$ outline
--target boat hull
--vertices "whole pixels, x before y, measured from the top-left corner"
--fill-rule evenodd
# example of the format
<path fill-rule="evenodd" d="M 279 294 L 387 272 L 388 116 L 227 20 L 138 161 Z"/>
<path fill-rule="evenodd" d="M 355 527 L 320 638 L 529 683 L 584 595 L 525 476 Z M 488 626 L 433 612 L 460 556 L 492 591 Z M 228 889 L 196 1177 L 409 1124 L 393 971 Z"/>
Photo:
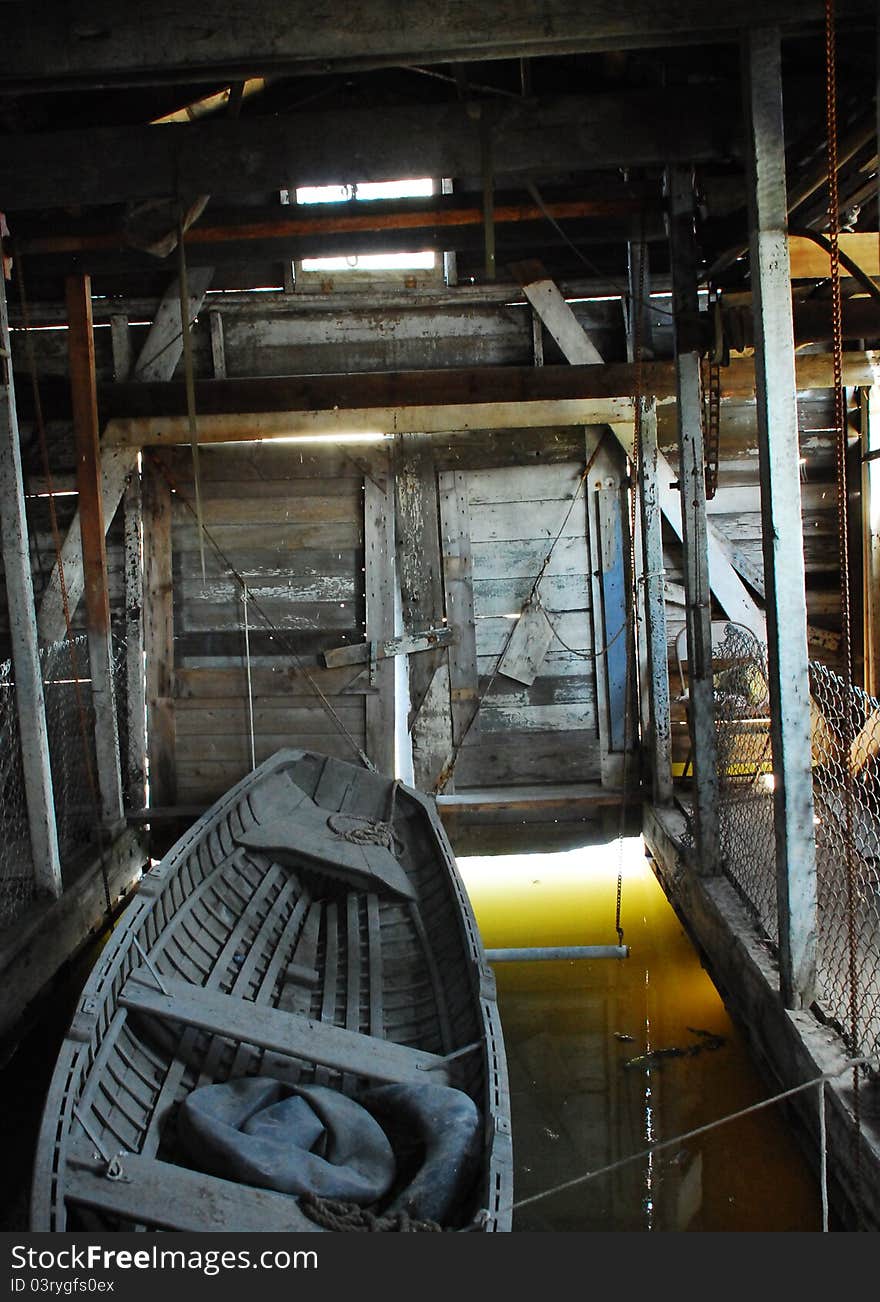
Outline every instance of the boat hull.
<path fill-rule="evenodd" d="M 512 1226 L 512 1164 L 507 1071 L 494 985 L 465 888 L 432 800 L 408 787 L 332 757 L 286 749 L 265 762 L 209 810 L 144 879 L 86 984 L 50 1083 L 36 1154 L 31 1215 L 33 1231 L 224 1230 L 325 1231 L 330 1228 L 411 1228 L 420 1208 L 442 1209 L 424 1228 L 502 1233 Z M 368 1109 L 397 1143 L 396 1123 L 386 1126 L 382 1107 L 398 1097 L 421 1133 L 407 1139 L 407 1162 L 397 1160 L 387 1194 L 361 1206 L 345 1221 L 341 1199 L 321 1198 L 326 1174 L 345 1176 L 331 1128 L 313 1148 L 328 1152 L 313 1192 L 298 1197 L 251 1160 L 260 1132 L 257 1121 L 233 1122 L 232 1146 L 248 1150 L 244 1180 L 193 1142 L 191 1121 L 200 1099 L 246 1093 L 265 1085 L 273 1095 L 268 1120 L 307 1115 L 306 1105 Z M 466 1145 L 450 1156 L 424 1123 L 435 1098 L 474 1113 Z M 415 1190 L 432 1184 L 434 1163 L 440 1184 L 454 1176 L 447 1199 L 418 1201 Z M 224 1112 L 219 1148 L 229 1150 Z"/>

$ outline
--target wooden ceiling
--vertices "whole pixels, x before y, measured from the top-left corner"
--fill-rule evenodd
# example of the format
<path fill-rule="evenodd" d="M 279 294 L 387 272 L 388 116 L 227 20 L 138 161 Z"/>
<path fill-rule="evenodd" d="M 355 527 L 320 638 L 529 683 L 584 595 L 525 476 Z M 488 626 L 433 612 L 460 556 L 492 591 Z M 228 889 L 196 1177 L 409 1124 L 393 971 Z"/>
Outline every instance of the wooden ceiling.
<path fill-rule="evenodd" d="M 265 0 L 244 7 L 224 0 L 148 6 L 0 0 L 0 211 L 7 213 L 11 250 L 26 262 L 31 299 L 58 300 L 67 271 L 89 271 L 96 293 L 125 295 L 161 293 L 175 261 L 162 237 L 174 231 L 181 208 L 194 216 L 186 237 L 188 260 L 218 268 L 217 284 L 244 288 L 276 283 L 281 260 L 323 253 L 392 251 L 417 246 L 457 251 L 460 282 L 487 280 L 485 194 L 491 180 L 496 275 L 518 259 L 539 257 L 554 277 L 624 275 L 629 241 L 645 238 L 652 246 L 652 268 L 662 274 L 666 256 L 663 175 L 670 162 L 694 166 L 702 275 L 729 289 L 748 289 L 739 43 L 743 27 L 760 22 L 781 26 L 792 225 L 821 233 L 826 221 L 823 5 L 812 0 L 743 0 L 736 6 L 678 0 L 671 3 L 544 0 L 542 4 L 361 1 L 341 7 Z M 876 229 L 876 7 L 872 0 L 837 0 L 841 211 L 852 230 Z M 349 203 L 304 218 L 280 203 L 280 191 L 297 186 L 428 174 L 452 179 L 452 194 L 375 206 Z"/>

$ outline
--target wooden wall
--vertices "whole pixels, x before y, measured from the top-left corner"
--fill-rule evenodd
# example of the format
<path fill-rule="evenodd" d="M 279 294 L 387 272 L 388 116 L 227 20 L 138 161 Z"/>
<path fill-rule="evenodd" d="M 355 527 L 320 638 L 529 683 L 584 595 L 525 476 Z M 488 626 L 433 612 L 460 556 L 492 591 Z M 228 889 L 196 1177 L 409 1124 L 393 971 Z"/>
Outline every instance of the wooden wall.
<path fill-rule="evenodd" d="M 173 616 L 173 669 L 170 682 L 176 802 L 202 805 L 217 797 L 251 768 L 251 699 L 256 763 L 283 746 L 300 746 L 355 759 L 367 743 L 367 698 L 372 689 L 361 666 L 327 670 L 321 656 L 325 650 L 365 639 L 365 483 L 388 471 L 385 458 L 305 445 L 261 444 L 199 449 L 199 473 L 202 550 L 191 453 L 187 449 L 155 459 L 172 498 L 170 536 Z M 161 712 L 166 703 L 156 698 L 152 708 Z"/>

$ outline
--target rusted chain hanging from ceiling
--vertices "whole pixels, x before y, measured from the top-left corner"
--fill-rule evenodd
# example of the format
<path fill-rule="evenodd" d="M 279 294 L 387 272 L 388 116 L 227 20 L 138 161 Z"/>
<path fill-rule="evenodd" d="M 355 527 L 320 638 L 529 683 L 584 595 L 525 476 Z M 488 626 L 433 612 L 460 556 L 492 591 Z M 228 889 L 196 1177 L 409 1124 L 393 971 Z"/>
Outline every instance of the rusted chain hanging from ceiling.
<path fill-rule="evenodd" d="M 855 921 L 856 903 L 853 776 L 849 756 L 854 731 L 852 714 L 853 676 L 848 538 L 847 461 L 847 417 L 843 378 L 843 343 L 839 240 L 840 228 L 838 174 L 838 144 L 835 5 L 833 0 L 825 0 L 825 103 L 827 136 L 828 236 L 832 314 L 832 354 L 837 491 L 841 624 L 845 694 L 843 752 L 846 757 L 842 776 L 845 816 L 844 852 L 847 902 L 848 982 L 851 1050 L 857 1054 L 858 1026 L 857 947 Z M 856 1203 L 861 1208 L 861 1142 L 859 1068 L 853 1067 L 852 1090 L 855 1142 Z"/>

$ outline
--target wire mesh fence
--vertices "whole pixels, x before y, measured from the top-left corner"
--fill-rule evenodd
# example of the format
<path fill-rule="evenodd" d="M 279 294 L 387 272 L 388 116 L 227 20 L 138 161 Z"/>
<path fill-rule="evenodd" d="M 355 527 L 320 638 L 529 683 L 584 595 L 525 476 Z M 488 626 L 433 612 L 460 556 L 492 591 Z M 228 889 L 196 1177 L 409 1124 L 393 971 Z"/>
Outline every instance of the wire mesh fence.
<path fill-rule="evenodd" d="M 21 743 L 12 661 L 5 661 L 0 666 L 0 929 L 10 926 L 31 902 L 34 896 L 34 877 L 26 802 Z"/>
<path fill-rule="evenodd" d="M 82 634 L 40 649 L 49 755 L 61 870 L 70 869 L 97 839 L 100 820 L 94 719 L 87 637 Z M 0 930 L 12 926 L 36 897 L 13 664 L 8 661 L 0 663 Z M 113 674 L 121 756 L 126 755 L 127 733 L 126 685 L 126 645 L 121 638 L 113 638 Z"/>
<path fill-rule="evenodd" d="M 817 1003 L 827 1021 L 838 1028 L 852 1055 L 876 1056 L 880 1051 L 880 703 L 818 662 L 810 664 L 811 744 L 817 868 Z M 763 937 L 772 947 L 778 944 L 775 843 L 767 649 L 751 632 L 731 623 L 714 652 L 713 665 L 722 868 L 748 906 Z"/>
<path fill-rule="evenodd" d="M 56 643 L 42 650 L 41 657 L 50 762 L 53 786 L 60 860 L 64 870 L 93 840 L 100 818 L 100 807 L 96 792 L 95 720 L 92 701 L 87 636 L 79 635 L 70 640 Z"/>
<path fill-rule="evenodd" d="M 811 664 L 813 785 L 816 826 L 818 886 L 818 999 L 825 1013 L 838 1028 L 853 1054 L 880 1055 L 880 703 L 821 664 Z"/>
<path fill-rule="evenodd" d="M 750 909 L 763 936 L 773 945 L 778 941 L 776 898 L 776 860 L 773 812 L 772 766 L 769 708 L 769 686 L 765 647 L 748 629 L 730 622 L 713 654 L 713 672 L 719 802 L 719 829 L 721 858 L 726 873 Z"/>

